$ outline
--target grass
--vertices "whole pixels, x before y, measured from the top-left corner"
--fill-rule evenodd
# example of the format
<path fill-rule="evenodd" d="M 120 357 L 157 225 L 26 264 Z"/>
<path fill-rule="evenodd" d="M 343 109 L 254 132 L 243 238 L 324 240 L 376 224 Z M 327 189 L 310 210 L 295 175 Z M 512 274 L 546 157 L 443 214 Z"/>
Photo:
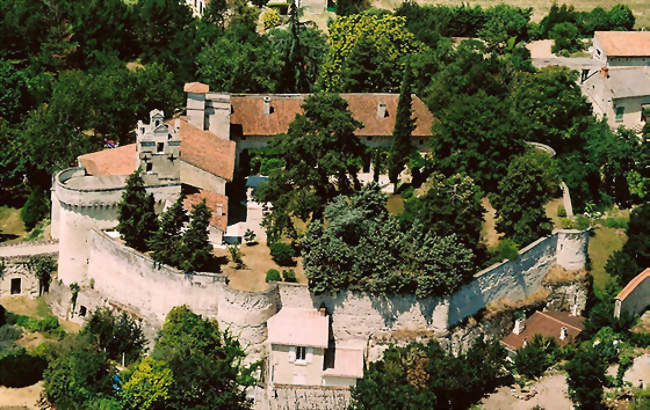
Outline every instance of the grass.
<path fill-rule="evenodd" d="M 646 0 L 565 0 L 556 2 L 559 4 L 573 5 L 577 11 L 589 11 L 597 7 L 601 7 L 607 10 L 619 3 L 629 6 L 632 10 L 636 18 L 636 28 L 640 28 L 644 26 L 650 27 L 650 1 Z M 479 5 L 484 8 L 494 6 L 503 3 L 524 8 L 533 7 L 531 20 L 538 23 L 543 17 L 547 15 L 551 7 L 555 0 L 469 0 L 462 2 L 471 6 Z M 401 5 L 402 0 L 376 0 L 371 2 L 373 7 L 387 9 L 395 9 Z M 462 3 L 458 0 L 415 0 L 419 5 L 443 5 L 456 6 Z"/>
<path fill-rule="evenodd" d="M 27 233 L 23 222 L 20 215 L 20 208 L 11 207 L 3 204 L 0 208 L 0 242 L 6 241 L 15 240 L 23 236 Z"/>
<path fill-rule="evenodd" d="M 605 265 L 610 255 L 615 251 L 621 249 L 627 238 L 623 229 L 617 228 L 611 228 L 600 225 L 595 228 L 595 234 L 590 238 L 588 252 L 592 265 L 591 273 L 594 279 L 594 287 L 597 293 L 604 288 L 605 285 L 611 276 L 605 271 Z"/>

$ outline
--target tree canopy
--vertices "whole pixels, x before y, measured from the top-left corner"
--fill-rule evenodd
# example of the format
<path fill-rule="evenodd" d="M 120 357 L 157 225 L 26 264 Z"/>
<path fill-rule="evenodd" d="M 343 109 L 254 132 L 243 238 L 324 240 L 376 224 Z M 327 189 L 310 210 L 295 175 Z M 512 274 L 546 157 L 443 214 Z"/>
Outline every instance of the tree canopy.
<path fill-rule="evenodd" d="M 119 222 L 117 229 L 126 245 L 142 252 L 147 251 L 148 247 L 147 243 L 158 227 L 156 215 L 154 209 L 154 199 L 152 194 L 147 194 L 141 174 L 141 170 L 138 169 L 126 179 L 126 188 L 118 205 L 118 218 Z"/>

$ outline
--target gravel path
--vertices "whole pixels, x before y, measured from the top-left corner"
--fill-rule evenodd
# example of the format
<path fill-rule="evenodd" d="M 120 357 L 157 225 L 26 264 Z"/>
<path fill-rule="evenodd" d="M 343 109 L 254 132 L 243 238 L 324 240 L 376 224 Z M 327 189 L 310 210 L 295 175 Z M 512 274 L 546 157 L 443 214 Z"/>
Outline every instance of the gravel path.
<path fill-rule="evenodd" d="M 54 253 L 58 253 L 58 242 L 48 242 L 32 243 L 26 242 L 24 243 L 13 244 L 4 246 L 0 246 L 0 257 L 7 257 L 26 256 L 43 254 Z"/>

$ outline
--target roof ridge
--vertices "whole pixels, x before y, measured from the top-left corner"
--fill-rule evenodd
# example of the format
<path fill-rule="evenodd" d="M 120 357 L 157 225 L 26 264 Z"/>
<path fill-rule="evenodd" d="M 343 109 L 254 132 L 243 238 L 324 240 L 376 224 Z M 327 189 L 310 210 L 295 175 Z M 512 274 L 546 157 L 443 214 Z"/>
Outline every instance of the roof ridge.
<path fill-rule="evenodd" d="M 539 311 L 536 312 L 539 313 L 559 323 L 570 327 L 576 330 L 581 331 L 583 330 L 577 327 L 554 317 L 545 312 Z"/>

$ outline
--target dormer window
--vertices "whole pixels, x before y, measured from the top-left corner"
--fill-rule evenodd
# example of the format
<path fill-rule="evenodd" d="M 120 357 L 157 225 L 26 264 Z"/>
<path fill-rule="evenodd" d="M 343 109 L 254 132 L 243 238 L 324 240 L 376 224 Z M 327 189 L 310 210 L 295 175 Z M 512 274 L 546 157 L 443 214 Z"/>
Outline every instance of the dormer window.
<path fill-rule="evenodd" d="M 163 153 L 164 151 L 164 143 L 157 143 L 157 153 Z"/>
<path fill-rule="evenodd" d="M 156 120 L 155 123 L 155 125 L 156 127 L 160 125 L 160 120 Z"/>

